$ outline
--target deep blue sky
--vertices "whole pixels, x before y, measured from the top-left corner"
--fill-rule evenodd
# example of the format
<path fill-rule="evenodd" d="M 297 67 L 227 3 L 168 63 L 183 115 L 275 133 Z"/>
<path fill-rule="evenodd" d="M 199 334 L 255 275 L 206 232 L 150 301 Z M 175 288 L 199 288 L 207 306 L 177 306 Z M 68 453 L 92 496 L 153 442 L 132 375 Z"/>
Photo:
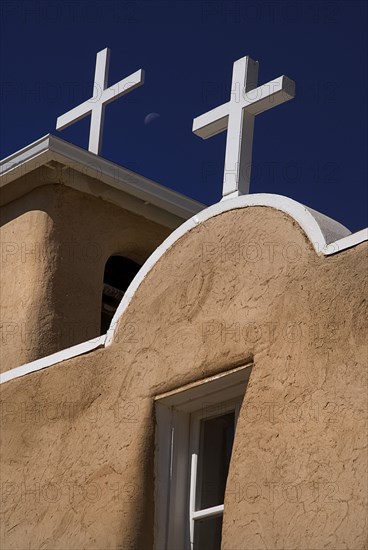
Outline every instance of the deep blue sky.
<path fill-rule="evenodd" d="M 251 192 L 266 192 L 289 196 L 338 220 L 354 231 L 367 226 L 367 3 L 359 0 L 286 1 L 282 0 L 206 1 L 74 1 L 68 0 L 26 1 L 2 0 L 1 95 L 2 104 L 1 139 L 1 157 L 6 156 L 50 132 L 83 147 L 88 145 L 89 117 L 60 133 L 55 130 L 56 117 L 91 97 L 96 53 L 107 46 L 111 48 L 109 86 L 142 67 L 146 72 L 146 85 L 107 106 L 102 156 L 207 204 L 216 202 L 221 198 L 225 132 L 205 141 L 191 133 L 192 119 L 229 99 L 233 61 L 248 54 L 260 62 L 259 85 L 285 74 L 297 82 L 297 98 L 256 117 Z M 157 112 L 161 116 L 147 126 L 143 123 L 149 112 Z"/>

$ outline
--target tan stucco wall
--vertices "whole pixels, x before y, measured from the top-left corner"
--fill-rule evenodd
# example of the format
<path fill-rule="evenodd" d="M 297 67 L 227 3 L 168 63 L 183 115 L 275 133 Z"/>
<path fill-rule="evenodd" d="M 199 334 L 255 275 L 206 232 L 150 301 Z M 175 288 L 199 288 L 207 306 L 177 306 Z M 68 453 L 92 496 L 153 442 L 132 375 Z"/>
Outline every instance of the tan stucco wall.
<path fill-rule="evenodd" d="M 153 222 L 103 201 L 61 185 L 44 185 L 1 208 L 1 241 L 2 251 L 1 274 L 1 337 L 2 341 L 1 364 L 2 372 L 94 337 L 100 333 L 100 317 L 103 274 L 106 261 L 111 254 L 120 254 L 142 264 L 171 231 Z M 36 177 L 34 173 L 23 179 Z"/>
<path fill-rule="evenodd" d="M 240 414 L 228 480 L 223 531 L 223 550 L 336 549 L 362 550 L 367 548 L 366 496 L 367 492 L 366 416 L 367 410 L 366 348 L 364 344 L 365 278 L 367 264 L 365 243 L 330 257 L 318 257 L 298 225 L 285 215 L 270 208 L 254 207 L 228 212 L 204 222 L 184 236 L 162 257 L 141 285 L 121 320 L 113 345 L 5 384 L 2 388 L 2 545 L 10 549 L 151 549 L 153 544 L 154 430 L 153 396 L 226 369 L 253 356 L 254 366 Z"/>

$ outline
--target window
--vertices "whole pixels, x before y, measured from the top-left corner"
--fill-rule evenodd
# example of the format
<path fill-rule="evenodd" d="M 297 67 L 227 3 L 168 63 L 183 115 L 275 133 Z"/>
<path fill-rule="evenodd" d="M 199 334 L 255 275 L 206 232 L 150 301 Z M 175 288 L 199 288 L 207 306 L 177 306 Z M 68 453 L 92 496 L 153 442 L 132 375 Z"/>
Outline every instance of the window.
<path fill-rule="evenodd" d="M 122 298 L 129 285 L 139 270 L 141 266 L 128 258 L 121 256 L 111 256 L 106 262 L 104 274 L 101 313 L 101 328 L 100 333 L 105 335 L 110 325 L 113 317 Z"/>
<path fill-rule="evenodd" d="M 225 491 L 238 415 L 251 370 L 251 365 L 247 364 L 218 375 L 156 397 L 156 447 L 155 464 L 156 468 L 155 507 L 155 549 L 160 550 L 220 550 Z"/>
<path fill-rule="evenodd" d="M 192 548 L 196 550 L 220 550 L 221 542 L 222 518 L 224 507 L 225 490 L 235 432 L 236 422 L 240 406 L 240 399 L 206 407 L 191 415 L 190 432 L 190 447 L 189 451 L 190 461 L 189 518 L 190 541 L 192 542 Z"/>

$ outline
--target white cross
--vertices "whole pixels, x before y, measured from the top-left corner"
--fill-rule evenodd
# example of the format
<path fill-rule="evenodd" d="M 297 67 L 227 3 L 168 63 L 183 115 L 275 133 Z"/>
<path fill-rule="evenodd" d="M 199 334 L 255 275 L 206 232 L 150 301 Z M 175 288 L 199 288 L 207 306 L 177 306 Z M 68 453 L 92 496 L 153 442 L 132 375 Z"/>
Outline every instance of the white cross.
<path fill-rule="evenodd" d="M 97 53 L 96 62 L 93 95 L 90 99 L 57 118 L 56 129 L 61 130 L 76 122 L 91 113 L 91 119 L 88 150 L 98 155 L 101 149 L 105 105 L 111 102 L 132 90 L 138 87 L 144 83 L 144 70 L 139 70 L 114 85 L 107 88 L 110 50 L 107 48 Z"/>
<path fill-rule="evenodd" d="M 257 87 L 258 73 L 258 63 L 247 56 L 234 62 L 233 69 L 231 94 L 230 101 L 194 119 L 193 124 L 193 132 L 204 139 L 211 137 L 227 129 L 227 134 L 223 186 L 223 199 L 249 193 L 254 121 L 256 115 L 293 98 L 295 94 L 295 83 L 286 76 L 282 76 L 264 85 Z"/>

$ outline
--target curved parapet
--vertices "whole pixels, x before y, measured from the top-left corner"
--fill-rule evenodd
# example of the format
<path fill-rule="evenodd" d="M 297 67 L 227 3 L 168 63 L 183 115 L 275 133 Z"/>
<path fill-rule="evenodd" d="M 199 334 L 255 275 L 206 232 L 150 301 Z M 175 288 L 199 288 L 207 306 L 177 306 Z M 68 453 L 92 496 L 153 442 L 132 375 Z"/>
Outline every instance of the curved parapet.
<path fill-rule="evenodd" d="M 157 263 L 177 241 L 208 220 L 212 219 L 224 213 L 251 207 L 261 207 L 270 208 L 285 214 L 298 225 L 303 232 L 318 256 L 331 256 L 368 240 L 368 228 L 353 234 L 345 227 L 339 223 L 318 212 L 284 196 L 269 194 L 253 194 L 225 200 L 205 209 L 188 220 L 175 230 L 149 257 L 130 284 L 114 316 L 107 334 L 82 343 L 15 368 L 0 375 L 0 383 L 5 382 L 48 367 L 69 359 L 110 345 L 113 341 L 118 330 L 119 321 L 129 305 L 137 290 Z"/>
<path fill-rule="evenodd" d="M 147 260 L 129 286 L 116 312 L 106 337 L 105 346 L 111 344 L 118 321 L 131 300 L 135 292 L 151 269 L 172 245 L 192 229 L 209 219 L 231 210 L 253 207 L 266 207 L 273 208 L 290 216 L 302 229 L 312 244 L 317 254 L 327 255 L 339 251 L 336 242 L 340 239 L 347 238 L 351 233 L 346 227 L 334 220 L 285 196 L 270 194 L 251 194 L 224 200 L 202 211 L 191 218 L 174 231 L 155 251 Z"/>

